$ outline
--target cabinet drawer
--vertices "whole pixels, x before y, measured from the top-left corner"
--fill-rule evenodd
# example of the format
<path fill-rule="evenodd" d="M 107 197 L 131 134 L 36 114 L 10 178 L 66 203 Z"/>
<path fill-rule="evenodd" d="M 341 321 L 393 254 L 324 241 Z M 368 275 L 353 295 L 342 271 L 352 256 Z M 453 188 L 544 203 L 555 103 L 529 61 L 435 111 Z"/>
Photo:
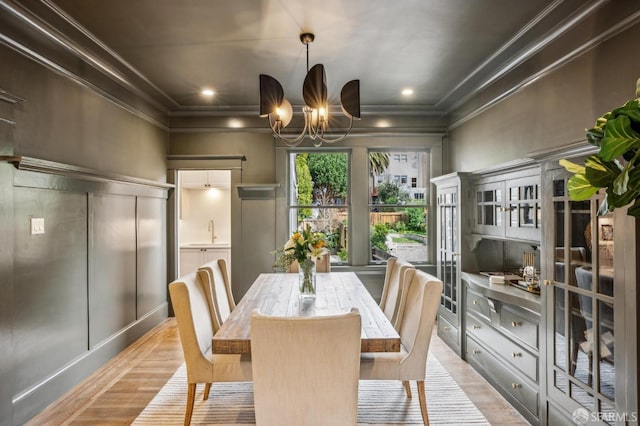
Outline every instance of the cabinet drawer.
<path fill-rule="evenodd" d="M 493 356 L 472 338 L 466 336 L 466 356 L 468 362 L 484 371 L 486 376 L 498 384 L 502 391 L 512 395 L 516 399 L 530 412 L 537 417 L 538 415 L 538 390 L 512 372 L 498 359 Z"/>
<path fill-rule="evenodd" d="M 437 326 L 438 336 L 450 346 L 456 349 L 459 355 L 459 332 L 458 328 L 452 324 L 441 315 L 438 315 L 438 321 Z"/>
<path fill-rule="evenodd" d="M 518 340 L 534 348 L 539 349 L 538 334 L 538 323 L 532 321 L 524 317 L 506 306 L 503 306 L 500 313 L 500 327 L 506 332 Z"/>
<path fill-rule="evenodd" d="M 484 317 L 488 320 L 490 320 L 490 309 L 489 302 L 487 298 L 467 289 L 466 294 L 465 300 L 467 310 L 474 312 Z"/>
<path fill-rule="evenodd" d="M 466 314 L 466 332 L 478 341 L 486 346 L 491 348 L 505 359 L 509 364 L 517 369 L 536 383 L 538 380 L 538 358 L 522 348 L 518 345 L 503 335 L 496 329 L 488 325 L 471 315 Z"/>

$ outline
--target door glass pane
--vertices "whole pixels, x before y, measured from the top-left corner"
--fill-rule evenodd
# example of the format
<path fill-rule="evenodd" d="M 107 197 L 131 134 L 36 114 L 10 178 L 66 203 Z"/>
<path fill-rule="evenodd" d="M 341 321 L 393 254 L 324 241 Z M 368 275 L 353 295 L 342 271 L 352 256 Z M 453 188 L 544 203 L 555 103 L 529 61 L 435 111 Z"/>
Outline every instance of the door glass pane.
<path fill-rule="evenodd" d="M 564 254 L 565 215 L 565 203 L 562 201 L 556 201 L 554 204 L 555 229 L 554 227 L 555 251 L 554 280 L 558 282 L 565 283 L 565 263 L 564 259 L 565 253 Z"/>
<path fill-rule="evenodd" d="M 553 180 L 553 196 L 556 197 L 561 197 L 565 195 L 565 180 L 563 179 Z"/>
<path fill-rule="evenodd" d="M 570 362 L 572 375 L 585 384 L 591 386 L 593 377 L 592 373 L 593 363 L 592 357 L 593 351 L 593 346 L 592 318 L 590 312 L 590 298 L 581 294 L 570 292 L 571 308 L 570 328 L 571 338 L 571 349 L 569 361 Z"/>
<path fill-rule="evenodd" d="M 520 206 L 520 225 L 524 227 L 530 227 L 534 226 L 535 207 L 533 203 L 527 203 Z"/>
<path fill-rule="evenodd" d="M 563 373 L 558 372 L 554 372 L 554 384 L 557 389 L 566 394 L 568 391 L 568 380 L 565 374 Z"/>
<path fill-rule="evenodd" d="M 498 226 L 502 226 L 503 221 L 502 219 L 502 215 L 500 211 L 500 206 L 496 205 L 496 207 L 495 205 L 493 211 L 495 218 L 495 225 Z"/>
<path fill-rule="evenodd" d="M 559 287 L 554 287 L 555 299 L 554 323 L 555 333 L 554 341 L 555 355 L 555 365 L 563 371 L 566 371 L 567 359 L 567 344 L 565 322 L 565 290 Z"/>
<path fill-rule="evenodd" d="M 489 225 L 494 225 L 495 223 L 494 206 L 492 205 L 485 205 L 484 208 L 484 224 Z"/>
<path fill-rule="evenodd" d="M 593 395 L 578 385 L 570 382 L 570 393 L 572 398 L 578 402 L 583 406 L 592 412 L 596 411 L 595 403 L 595 399 Z"/>
<path fill-rule="evenodd" d="M 615 401 L 615 373 L 614 350 L 614 330 L 613 305 L 607 302 L 599 301 L 598 304 L 599 308 L 600 328 L 599 333 L 600 341 L 599 362 L 600 392 L 612 401 Z"/>

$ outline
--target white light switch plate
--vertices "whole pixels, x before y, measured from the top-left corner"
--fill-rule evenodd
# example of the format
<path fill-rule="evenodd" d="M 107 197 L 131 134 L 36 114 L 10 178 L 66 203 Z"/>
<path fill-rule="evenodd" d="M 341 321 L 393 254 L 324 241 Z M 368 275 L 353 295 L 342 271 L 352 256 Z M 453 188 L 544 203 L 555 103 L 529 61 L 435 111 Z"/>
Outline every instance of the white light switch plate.
<path fill-rule="evenodd" d="M 44 218 L 31 218 L 31 235 L 42 234 L 46 233 L 45 232 L 44 222 Z"/>

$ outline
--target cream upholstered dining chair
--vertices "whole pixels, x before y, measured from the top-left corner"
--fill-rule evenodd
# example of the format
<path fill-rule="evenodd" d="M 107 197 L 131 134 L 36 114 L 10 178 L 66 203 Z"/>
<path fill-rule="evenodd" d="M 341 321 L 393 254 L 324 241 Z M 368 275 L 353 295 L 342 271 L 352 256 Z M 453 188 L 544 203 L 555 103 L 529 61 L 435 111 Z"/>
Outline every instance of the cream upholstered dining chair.
<path fill-rule="evenodd" d="M 213 323 L 214 334 L 222 325 L 236 305 L 234 299 L 226 263 L 225 259 L 220 258 L 209 262 L 199 267 L 197 271 L 198 277 L 204 288 L 209 306 Z"/>
<path fill-rule="evenodd" d="M 400 302 L 404 288 L 411 280 L 415 271 L 415 266 L 406 261 L 391 256 L 387 261 L 385 277 L 382 294 L 380 302 L 380 306 L 385 315 L 396 329 L 397 316 L 399 312 Z"/>
<path fill-rule="evenodd" d="M 426 363 L 430 340 L 440 302 L 440 296 L 443 286 L 440 280 L 422 271 L 417 270 L 403 293 L 401 303 L 401 312 L 398 319 L 397 327 L 401 340 L 401 351 L 396 353 L 363 353 L 361 357 L 360 380 L 399 380 L 403 382 L 408 397 L 411 398 L 409 380 L 416 380 L 422 416 L 425 425 L 429 425 L 424 384 L 426 372 Z"/>
<path fill-rule="evenodd" d="M 316 262 L 316 272 L 322 273 L 331 271 L 330 256 L 329 254 L 324 254 L 320 260 Z M 297 273 L 299 270 L 299 262 L 295 261 L 287 267 L 286 272 L 291 273 Z"/>
<path fill-rule="evenodd" d="M 253 366 L 254 398 L 256 424 L 261 426 L 300 425 L 312 426 L 339 425 L 355 425 L 357 421 L 358 388 L 361 336 L 361 320 L 358 310 L 354 308 L 351 312 L 335 316 L 294 318 L 264 316 L 255 310 L 251 319 L 251 352 Z"/>
<path fill-rule="evenodd" d="M 169 284 L 170 296 L 176 318 L 187 371 L 188 391 L 184 425 L 189 425 L 191 420 L 195 398 L 196 388 L 197 383 L 205 383 L 204 400 L 208 399 L 211 382 L 252 381 L 252 376 L 250 355 L 233 355 L 211 354 L 210 349 L 214 332 L 210 318 L 209 306 L 202 286 L 198 281 L 196 272 L 192 272 Z"/>

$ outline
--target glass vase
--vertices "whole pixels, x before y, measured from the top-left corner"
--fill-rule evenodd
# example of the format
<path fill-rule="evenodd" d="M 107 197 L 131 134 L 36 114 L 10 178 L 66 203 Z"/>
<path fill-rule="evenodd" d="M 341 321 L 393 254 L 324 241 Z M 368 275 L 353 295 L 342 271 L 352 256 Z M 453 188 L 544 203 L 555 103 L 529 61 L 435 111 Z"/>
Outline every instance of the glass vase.
<path fill-rule="evenodd" d="M 315 297 L 316 293 L 316 262 L 312 259 L 306 259 L 302 262 L 300 262 L 298 274 L 299 276 L 299 288 L 301 297 Z"/>

